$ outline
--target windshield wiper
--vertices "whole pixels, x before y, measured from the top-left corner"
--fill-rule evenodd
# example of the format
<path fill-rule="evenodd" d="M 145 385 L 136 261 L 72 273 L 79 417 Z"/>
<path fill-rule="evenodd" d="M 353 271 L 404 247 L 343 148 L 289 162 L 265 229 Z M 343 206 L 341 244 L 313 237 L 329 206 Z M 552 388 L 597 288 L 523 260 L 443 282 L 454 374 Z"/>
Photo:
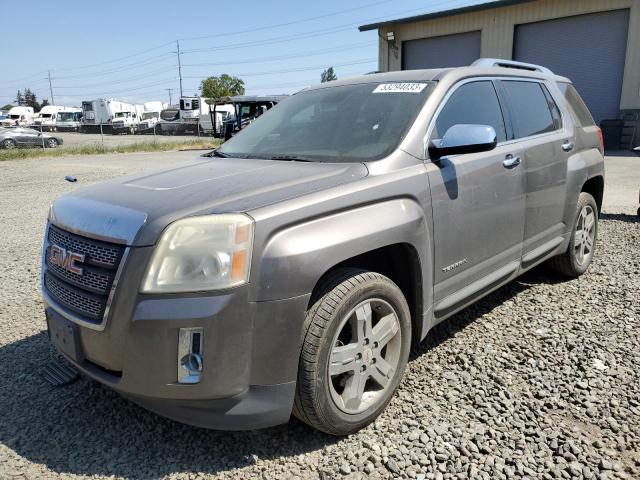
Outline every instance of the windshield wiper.
<path fill-rule="evenodd" d="M 292 161 L 308 162 L 312 162 L 313 160 L 309 158 L 293 155 L 277 155 L 269 157 L 270 160 Z"/>
<path fill-rule="evenodd" d="M 221 152 L 220 153 L 217 149 L 210 152 L 208 152 L 202 155 L 204 157 L 212 157 L 229 158 L 230 156 Z"/>

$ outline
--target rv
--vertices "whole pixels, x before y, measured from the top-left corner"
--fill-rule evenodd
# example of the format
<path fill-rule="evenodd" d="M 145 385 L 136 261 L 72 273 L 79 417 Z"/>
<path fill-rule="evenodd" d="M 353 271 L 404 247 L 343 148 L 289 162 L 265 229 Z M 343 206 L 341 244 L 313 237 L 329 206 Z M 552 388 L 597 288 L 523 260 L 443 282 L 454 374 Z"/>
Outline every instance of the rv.
<path fill-rule="evenodd" d="M 68 111 L 78 111 L 78 109 L 76 108 L 48 105 L 41 108 L 41 109 L 36 115 L 31 126 L 37 130 L 52 131 L 56 130 L 57 113 L 61 112 Z"/>
<path fill-rule="evenodd" d="M 6 116 L 9 117 L 0 122 L 0 126 L 27 126 L 31 124 L 35 116 L 34 111 L 32 107 L 21 106 L 17 106 L 11 108 Z"/>
<path fill-rule="evenodd" d="M 134 113 L 136 110 L 133 105 L 113 99 L 97 99 L 82 102 L 82 111 L 83 115 L 80 128 L 82 132 L 96 131 L 100 131 L 101 124 L 104 132 L 111 132 L 111 124 L 116 117 L 116 113 L 120 113 L 129 112 Z"/>
<path fill-rule="evenodd" d="M 78 108 L 66 108 L 65 110 L 57 113 L 55 127 L 57 131 L 79 131 L 81 124 L 82 114 L 82 110 Z"/>
<path fill-rule="evenodd" d="M 159 122 L 161 113 L 167 105 L 160 101 L 151 101 L 143 104 L 144 109 L 138 127 L 138 133 L 159 133 Z"/>

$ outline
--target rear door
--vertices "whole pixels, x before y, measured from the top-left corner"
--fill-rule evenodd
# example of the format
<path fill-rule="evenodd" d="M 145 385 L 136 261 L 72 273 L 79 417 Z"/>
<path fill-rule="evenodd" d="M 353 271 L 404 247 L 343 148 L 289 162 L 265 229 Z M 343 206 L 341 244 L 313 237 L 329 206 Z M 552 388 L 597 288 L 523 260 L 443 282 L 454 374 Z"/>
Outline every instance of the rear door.
<path fill-rule="evenodd" d="M 524 171 L 518 163 L 521 153 L 519 144 L 507 141 L 510 135 L 493 81 L 489 79 L 471 79 L 454 86 L 445 99 L 429 132 L 429 141 L 440 139 L 449 127 L 458 124 L 476 124 L 493 126 L 499 143 L 495 149 L 487 152 L 458 155 L 440 159 L 427 166 L 432 199 L 434 242 L 434 315 L 441 319 L 508 278 L 517 271 L 521 259 L 525 206 Z"/>
<path fill-rule="evenodd" d="M 555 248 L 561 243 L 566 227 L 563 222 L 566 198 L 567 162 L 574 145 L 571 123 L 566 121 L 569 131 L 564 128 L 560 112 L 547 87 L 544 82 L 531 79 L 504 79 L 499 82 L 501 96 L 508 109 L 513 131 L 513 144 L 518 146 L 522 152 L 522 165 L 526 188 L 526 205 L 524 219 L 523 263 L 525 267 Z"/>

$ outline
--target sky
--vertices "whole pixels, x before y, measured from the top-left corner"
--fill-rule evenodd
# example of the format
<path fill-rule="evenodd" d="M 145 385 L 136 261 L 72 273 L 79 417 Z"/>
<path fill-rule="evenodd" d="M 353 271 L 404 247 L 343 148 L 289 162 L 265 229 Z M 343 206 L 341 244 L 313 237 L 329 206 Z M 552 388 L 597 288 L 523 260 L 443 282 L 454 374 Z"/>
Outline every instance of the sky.
<path fill-rule="evenodd" d="M 0 71 L 0 106 L 15 101 L 17 90 L 32 89 L 39 99 L 51 99 L 48 76 L 50 72 L 55 105 L 78 106 L 84 99 L 109 98 L 138 103 L 155 100 L 169 102 L 169 88 L 172 102 L 176 103 L 180 95 L 176 40 L 180 43 L 184 95 L 196 95 L 201 79 L 224 72 L 244 79 L 247 94 L 267 95 L 294 92 L 319 81 L 321 72 L 332 65 L 338 77 L 342 78 L 377 70 L 377 31 L 359 32 L 358 25 L 481 3 L 485 0 L 326 0 L 319 2 L 288 0 L 230 2 L 163 0 L 144 1 L 112 0 L 108 2 L 29 0 L 28 15 L 23 1 L 0 1 L 0 17 L 2 21 L 2 67 Z"/>

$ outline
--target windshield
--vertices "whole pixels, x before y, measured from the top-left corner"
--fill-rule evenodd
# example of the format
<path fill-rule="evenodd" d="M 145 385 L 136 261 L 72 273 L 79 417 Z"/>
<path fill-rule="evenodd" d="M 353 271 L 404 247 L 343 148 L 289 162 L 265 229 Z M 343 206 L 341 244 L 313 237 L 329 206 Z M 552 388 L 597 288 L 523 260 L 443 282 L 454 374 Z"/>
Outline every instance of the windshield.
<path fill-rule="evenodd" d="M 61 112 L 57 114 L 57 120 L 64 121 L 71 121 L 76 120 L 76 119 L 78 115 L 76 112 Z"/>
<path fill-rule="evenodd" d="M 234 157 L 271 158 L 283 156 L 303 158 L 309 160 L 336 162 L 363 161 L 379 159 L 388 155 L 399 145 L 431 91 L 430 82 L 414 83 L 372 83 L 336 86 L 301 92 L 288 98 L 258 118 L 252 125 L 224 144 L 218 151 L 224 155 Z"/>
<path fill-rule="evenodd" d="M 149 112 L 147 113 L 143 113 L 142 118 L 143 119 L 145 120 L 154 118 L 158 118 L 159 114 L 158 112 Z"/>

